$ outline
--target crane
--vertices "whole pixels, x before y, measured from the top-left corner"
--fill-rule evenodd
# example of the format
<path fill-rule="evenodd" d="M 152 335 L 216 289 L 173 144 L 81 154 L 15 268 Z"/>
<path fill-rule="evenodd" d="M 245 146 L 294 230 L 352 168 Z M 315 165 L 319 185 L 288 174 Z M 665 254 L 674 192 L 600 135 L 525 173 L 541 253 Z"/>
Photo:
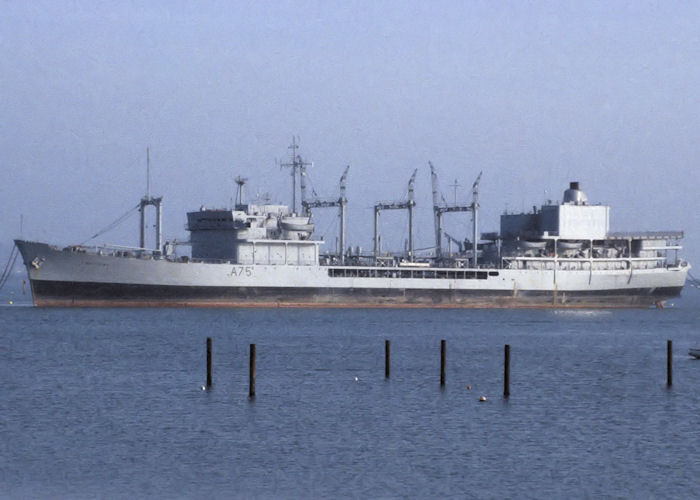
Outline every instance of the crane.
<path fill-rule="evenodd" d="M 471 205 L 461 205 L 456 203 L 456 194 L 454 204 L 448 204 L 442 197 L 442 204 L 439 200 L 438 176 L 435 168 L 431 162 L 429 162 L 431 173 L 433 204 L 435 227 L 435 236 L 436 240 L 435 247 L 436 259 L 440 259 L 442 255 L 442 214 L 452 212 L 465 212 L 473 210 Z"/>
<path fill-rule="evenodd" d="M 480 172 L 472 187 L 472 203 L 466 205 L 457 203 L 455 198 L 455 204 L 450 204 L 444 201 L 444 197 L 439 196 L 438 179 L 436 169 L 430 161 L 429 163 L 431 174 L 434 218 L 435 222 L 436 254 L 436 259 L 440 259 L 442 252 L 442 236 L 443 232 L 442 225 L 442 216 L 444 213 L 457 212 L 472 212 L 473 220 L 473 241 L 472 245 L 473 257 L 472 265 L 475 269 L 477 265 L 478 222 L 478 190 L 482 172 Z M 455 240 L 445 233 L 452 241 L 457 241 Z M 442 203 L 438 199 L 442 198 Z"/>
<path fill-rule="evenodd" d="M 350 166 L 345 167 L 339 183 L 340 191 L 340 195 L 338 199 L 324 200 L 317 199 L 309 200 L 306 199 L 306 186 L 305 182 L 306 172 L 305 167 L 301 167 L 301 184 L 302 206 L 304 214 L 310 217 L 312 214 L 311 209 L 316 208 L 322 208 L 339 207 L 340 229 L 339 256 L 341 263 L 345 263 L 345 208 L 347 204 L 346 191 L 346 182 Z"/>
<path fill-rule="evenodd" d="M 374 256 L 376 261 L 380 253 L 379 234 L 379 215 L 382 210 L 408 210 L 409 218 L 409 239 L 408 258 L 410 262 L 414 260 L 413 214 L 415 205 L 414 188 L 417 169 L 415 169 L 408 183 L 408 196 L 406 201 L 381 202 L 374 205 Z"/>

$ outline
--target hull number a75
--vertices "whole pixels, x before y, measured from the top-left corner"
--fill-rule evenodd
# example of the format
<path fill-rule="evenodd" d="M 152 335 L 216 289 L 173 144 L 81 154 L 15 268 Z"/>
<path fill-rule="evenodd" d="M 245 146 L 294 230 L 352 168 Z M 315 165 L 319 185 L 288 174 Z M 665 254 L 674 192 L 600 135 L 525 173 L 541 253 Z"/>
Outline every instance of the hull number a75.
<path fill-rule="evenodd" d="M 241 277 L 239 276 L 252 277 L 253 275 L 253 267 L 251 266 L 233 266 L 230 276 L 234 276 Z"/>

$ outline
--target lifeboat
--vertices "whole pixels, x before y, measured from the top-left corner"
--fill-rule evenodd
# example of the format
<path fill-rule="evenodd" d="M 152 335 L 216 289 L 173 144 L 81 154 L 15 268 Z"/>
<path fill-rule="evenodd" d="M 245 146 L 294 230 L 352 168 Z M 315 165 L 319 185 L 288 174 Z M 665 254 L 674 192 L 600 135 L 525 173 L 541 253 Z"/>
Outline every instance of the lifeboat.
<path fill-rule="evenodd" d="M 309 217 L 290 216 L 292 217 L 285 217 L 280 220 L 280 228 L 286 231 L 313 232 L 314 224 L 309 222 Z"/>
<path fill-rule="evenodd" d="M 546 247 L 546 241 L 536 241 L 524 240 L 520 240 L 518 243 L 519 246 L 524 249 L 542 249 Z"/>
<path fill-rule="evenodd" d="M 558 244 L 558 248 L 562 250 L 576 250 L 581 248 L 582 246 L 582 242 L 572 241 L 564 241 L 560 240 L 557 244 Z"/>

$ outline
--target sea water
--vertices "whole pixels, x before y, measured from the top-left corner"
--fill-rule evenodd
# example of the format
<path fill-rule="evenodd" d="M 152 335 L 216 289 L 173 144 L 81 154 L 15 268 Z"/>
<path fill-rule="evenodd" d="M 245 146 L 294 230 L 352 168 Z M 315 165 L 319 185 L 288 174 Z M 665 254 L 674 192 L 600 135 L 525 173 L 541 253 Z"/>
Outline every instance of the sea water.
<path fill-rule="evenodd" d="M 700 297 L 691 289 L 666 310 L 553 310 L 57 309 L 11 306 L 0 307 L 0 496 L 8 498 L 390 498 L 548 498 L 553 497 L 700 498 L 700 362 L 687 355 L 688 348 L 700 344 Z M 256 343 L 256 397 L 248 398 L 249 344 Z M 503 398 L 504 344 L 511 345 L 511 397 Z M 206 391 L 206 337 L 213 338 L 213 386 Z M 666 339 L 673 339 L 673 386 L 666 387 Z M 440 388 L 440 340 L 446 339 L 446 386 Z M 391 378 L 384 379 L 384 339 L 391 340 Z"/>

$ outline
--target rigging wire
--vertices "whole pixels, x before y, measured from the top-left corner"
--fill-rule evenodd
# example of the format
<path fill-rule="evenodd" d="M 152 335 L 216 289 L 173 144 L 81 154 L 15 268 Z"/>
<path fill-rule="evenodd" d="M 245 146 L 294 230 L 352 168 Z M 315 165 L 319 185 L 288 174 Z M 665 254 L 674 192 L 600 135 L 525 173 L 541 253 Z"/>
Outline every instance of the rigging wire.
<path fill-rule="evenodd" d="M 1 282 L 8 270 L 9 264 L 17 250 L 17 249 L 16 245 L 13 245 L 8 261 L 2 273 L 2 275 L 0 275 L 0 282 Z"/>
<path fill-rule="evenodd" d="M 92 236 L 79 244 L 79 245 L 83 245 L 88 242 L 100 236 L 113 229 L 126 220 L 131 214 L 139 209 L 141 203 L 137 204 L 112 222 L 107 226 L 101 230 L 96 233 Z"/>
<path fill-rule="evenodd" d="M 337 229 L 338 223 L 336 219 L 338 218 L 337 213 L 330 221 L 326 220 L 325 228 L 322 232 L 318 232 L 324 242 L 329 243 L 326 240 L 326 235 L 333 233 L 337 233 Z M 329 242 L 333 245 L 333 252 L 335 252 L 335 246 L 336 242 L 334 241 Z"/>
<path fill-rule="evenodd" d="M 10 256 L 1 276 L 0 277 L 0 290 L 2 289 L 9 278 L 11 272 L 14 267 L 17 257 L 19 254 L 17 247 L 13 246 Z"/>

